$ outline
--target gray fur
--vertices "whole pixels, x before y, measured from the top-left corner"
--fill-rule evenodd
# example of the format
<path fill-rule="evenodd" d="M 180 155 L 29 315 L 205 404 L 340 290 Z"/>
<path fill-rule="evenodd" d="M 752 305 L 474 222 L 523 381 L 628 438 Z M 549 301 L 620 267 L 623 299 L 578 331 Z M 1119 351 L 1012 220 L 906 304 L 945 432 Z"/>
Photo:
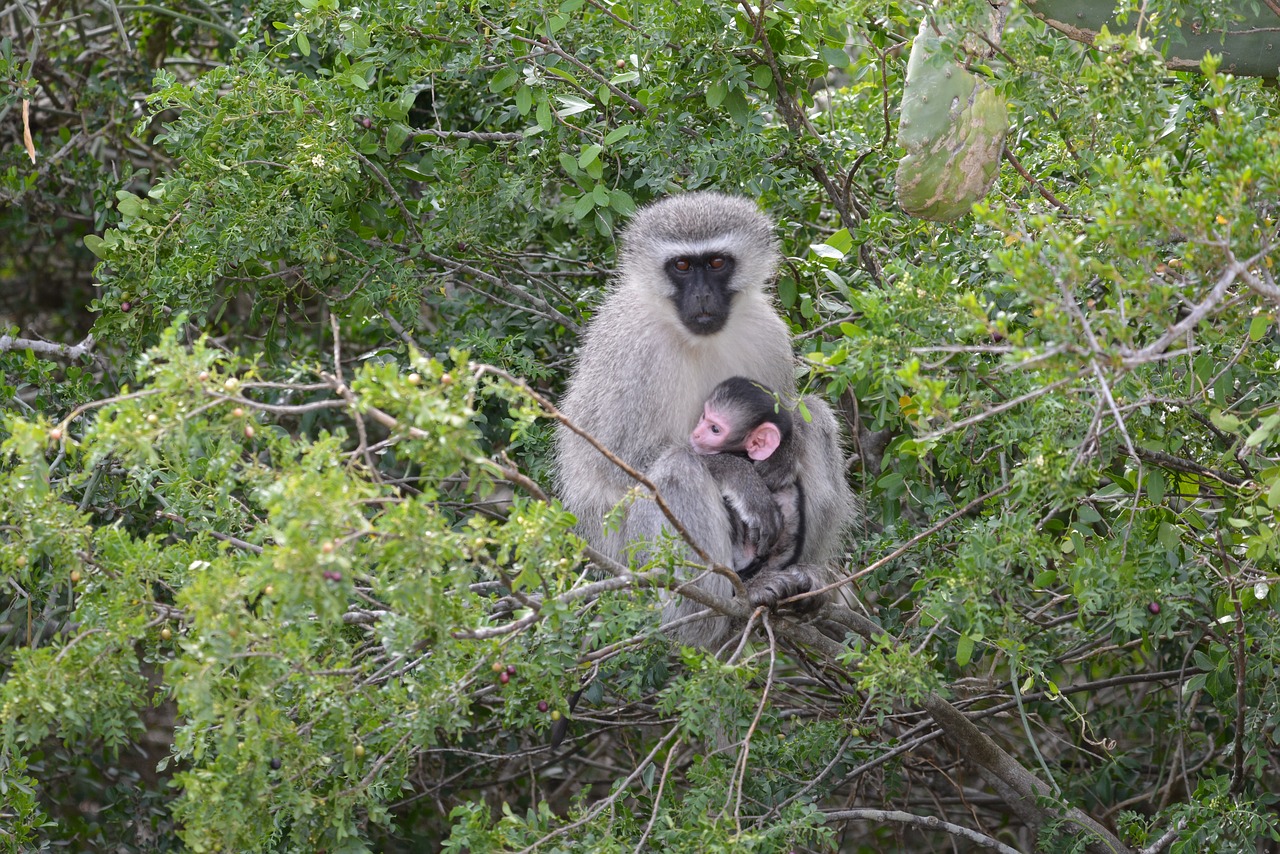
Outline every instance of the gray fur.
<path fill-rule="evenodd" d="M 641 209 L 622 235 L 619 268 L 610 291 L 586 329 L 561 409 L 570 419 L 635 468 L 646 473 L 701 547 L 717 562 L 731 563 L 730 521 L 714 479 L 687 441 L 714 386 L 735 374 L 751 377 L 787 396 L 796 394 L 789 331 L 772 305 L 769 290 L 780 259 L 772 224 L 750 200 L 702 191 L 671 197 Z M 667 526 L 654 502 L 639 499 L 628 511 L 621 529 L 606 535 L 603 518 L 634 486 L 628 476 L 571 431 L 560 427 L 556 439 L 558 491 L 563 503 L 578 517 L 578 531 L 591 545 L 624 562 L 627 543 L 652 541 Z M 844 476 L 837 421 L 825 402 L 811 397 L 804 400 L 812 416 L 810 436 L 801 453 L 809 532 L 801 561 L 831 575 L 826 565 L 836 556 L 853 519 L 854 500 Z M 732 308 L 727 324 L 715 334 L 698 336 L 684 328 L 669 297 L 674 289 L 662 266 L 675 255 L 720 251 L 736 258 Z M 726 618 L 715 617 L 683 626 L 676 634 L 681 641 L 709 648 L 718 646 L 734 628 Z M 664 608 L 664 624 L 702 608 L 676 595 Z M 708 574 L 699 584 L 711 593 L 729 597 L 733 590 L 727 579 Z"/>

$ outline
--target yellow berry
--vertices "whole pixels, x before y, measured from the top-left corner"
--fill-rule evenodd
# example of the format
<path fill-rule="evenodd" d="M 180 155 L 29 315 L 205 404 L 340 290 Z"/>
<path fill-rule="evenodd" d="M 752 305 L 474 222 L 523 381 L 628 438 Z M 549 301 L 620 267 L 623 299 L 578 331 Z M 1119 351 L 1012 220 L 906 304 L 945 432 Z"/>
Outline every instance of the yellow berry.
<path fill-rule="evenodd" d="M 77 570 L 73 570 L 70 574 L 70 579 L 72 583 L 79 583 L 82 577 L 81 573 Z"/>

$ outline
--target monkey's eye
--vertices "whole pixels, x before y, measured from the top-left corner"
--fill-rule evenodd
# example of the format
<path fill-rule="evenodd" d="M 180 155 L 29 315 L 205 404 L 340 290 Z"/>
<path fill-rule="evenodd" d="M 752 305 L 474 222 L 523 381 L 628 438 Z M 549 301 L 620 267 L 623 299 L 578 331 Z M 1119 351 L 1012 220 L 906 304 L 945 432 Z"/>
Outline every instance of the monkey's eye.
<path fill-rule="evenodd" d="M 708 265 L 712 270 L 719 270 L 724 268 L 726 262 L 724 257 L 720 256 L 714 256 L 709 260 Z"/>
<path fill-rule="evenodd" d="M 684 258 L 678 258 L 674 263 L 675 269 L 681 272 L 686 272 L 692 267 L 688 259 Z"/>
<path fill-rule="evenodd" d="M 721 432 L 721 426 L 714 424 L 710 424 L 710 430 L 713 435 L 719 435 Z"/>

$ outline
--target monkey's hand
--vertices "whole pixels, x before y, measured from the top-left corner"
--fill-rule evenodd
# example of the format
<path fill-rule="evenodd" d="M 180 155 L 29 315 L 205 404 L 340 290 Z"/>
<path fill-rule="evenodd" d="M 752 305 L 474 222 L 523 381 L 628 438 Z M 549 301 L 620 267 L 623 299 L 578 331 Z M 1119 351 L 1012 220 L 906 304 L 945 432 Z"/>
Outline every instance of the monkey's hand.
<path fill-rule="evenodd" d="M 783 530 L 785 520 L 776 500 L 749 460 L 729 454 L 716 454 L 704 458 L 707 467 L 720 488 L 723 498 L 735 516 L 734 525 L 735 540 L 741 535 L 741 541 L 736 543 L 749 555 L 770 554 Z"/>
<path fill-rule="evenodd" d="M 746 585 L 748 600 L 753 607 L 766 606 L 772 610 L 776 609 L 780 601 L 813 590 L 818 586 L 819 568 L 811 565 L 798 564 L 772 572 L 766 572 L 749 580 Z M 808 613 L 818 610 L 826 601 L 826 595 L 811 596 L 789 604 L 787 607 L 801 613 Z"/>

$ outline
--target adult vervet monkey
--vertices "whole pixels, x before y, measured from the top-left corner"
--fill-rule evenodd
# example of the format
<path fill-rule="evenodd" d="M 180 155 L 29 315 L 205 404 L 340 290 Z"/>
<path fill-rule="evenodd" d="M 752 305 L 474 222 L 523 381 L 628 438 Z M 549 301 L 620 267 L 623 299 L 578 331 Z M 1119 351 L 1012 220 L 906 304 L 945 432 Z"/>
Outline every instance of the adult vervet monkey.
<path fill-rule="evenodd" d="M 588 325 L 561 409 L 573 422 L 651 480 L 694 539 L 713 560 L 728 566 L 732 560 L 731 523 L 716 482 L 688 442 L 709 394 L 721 382 L 735 375 L 750 377 L 786 396 L 796 395 L 789 330 L 772 305 L 769 291 L 781 256 L 772 224 L 751 201 L 709 191 L 672 196 L 641 209 L 622 234 L 617 273 L 607 296 Z M 759 576 L 750 580 L 751 599 L 769 604 L 829 580 L 826 565 L 836 555 L 853 518 L 854 499 L 844 476 L 837 423 L 827 403 L 809 396 L 803 401 L 811 416 L 798 457 L 805 488 L 805 513 L 809 529 L 800 563 L 808 568 L 793 577 Z M 628 544 L 653 541 L 668 526 L 655 502 L 641 498 L 629 508 L 619 529 L 604 531 L 603 519 L 635 485 L 625 473 L 578 436 L 560 426 L 556 449 L 559 491 L 565 506 L 579 517 L 578 533 L 602 552 L 625 563 Z M 727 618 L 716 616 L 682 625 L 675 634 L 681 641 L 709 648 L 720 645 L 734 629 Z M 674 595 L 664 610 L 664 624 L 702 609 L 701 605 Z M 715 596 L 732 596 L 729 580 L 707 572 L 699 584 Z"/>

